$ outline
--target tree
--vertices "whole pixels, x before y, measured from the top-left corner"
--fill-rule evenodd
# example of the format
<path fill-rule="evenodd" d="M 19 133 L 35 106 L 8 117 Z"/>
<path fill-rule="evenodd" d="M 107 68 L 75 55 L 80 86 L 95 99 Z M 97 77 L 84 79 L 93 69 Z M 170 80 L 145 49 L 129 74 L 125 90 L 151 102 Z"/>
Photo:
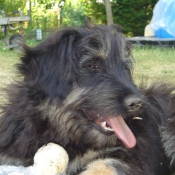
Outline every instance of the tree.
<path fill-rule="evenodd" d="M 26 15 L 27 13 L 26 2 L 29 1 L 31 2 L 32 9 L 31 14 L 32 12 L 32 25 L 28 25 L 28 30 L 34 29 L 39 26 L 42 29 L 48 29 L 50 30 L 54 28 L 58 28 L 59 24 L 58 19 L 58 14 L 57 16 L 50 12 L 53 9 L 57 7 L 61 9 L 61 26 L 77 26 L 82 25 L 85 17 L 86 16 L 94 21 L 99 24 L 108 24 L 116 23 L 120 25 L 124 28 L 123 32 L 129 36 L 136 36 L 143 35 L 144 29 L 146 25 L 150 22 L 152 15 L 153 9 L 155 5 L 158 0 L 115 0 L 0 0 L 0 5 L 3 6 L 8 16 L 10 16 L 13 14 L 11 12 L 15 10 L 22 10 Z"/>
<path fill-rule="evenodd" d="M 144 34 L 144 30 L 145 26 L 149 23 L 152 17 L 153 9 L 158 0 L 112 0 L 110 4 L 113 12 L 113 19 L 114 23 L 116 23 L 122 26 L 124 30 L 123 32 L 128 36 L 140 36 Z M 88 17 L 89 17 L 98 23 L 101 23 L 106 24 L 107 22 L 106 15 L 105 6 L 102 0 L 84 0 L 85 4 L 85 11 Z M 109 3 L 110 0 L 108 0 Z"/>
<path fill-rule="evenodd" d="M 83 24 L 84 22 L 85 14 L 84 9 L 84 5 L 81 0 L 66 0 L 63 7 L 61 9 L 61 26 L 79 26 Z"/>
<path fill-rule="evenodd" d="M 8 0 L 0 0 L 0 6 L 3 6 L 5 11 L 8 17 L 9 14 L 10 16 L 12 12 L 18 10 L 23 10 L 24 7 L 25 9 L 26 1 L 27 0 L 14 0 L 16 1 Z"/>
<path fill-rule="evenodd" d="M 110 0 L 104 0 L 105 4 L 106 13 L 107 23 L 108 25 L 113 24 L 113 18 L 112 11 L 111 7 Z"/>
<path fill-rule="evenodd" d="M 122 26 L 124 30 L 123 32 L 129 36 L 143 36 L 144 34 L 144 30 L 145 26 L 149 23 L 152 17 L 153 9 L 157 1 L 158 0 L 131 0 L 113 0 L 113 2 L 111 3 L 113 10 L 113 16 L 114 23 L 116 23 Z"/>

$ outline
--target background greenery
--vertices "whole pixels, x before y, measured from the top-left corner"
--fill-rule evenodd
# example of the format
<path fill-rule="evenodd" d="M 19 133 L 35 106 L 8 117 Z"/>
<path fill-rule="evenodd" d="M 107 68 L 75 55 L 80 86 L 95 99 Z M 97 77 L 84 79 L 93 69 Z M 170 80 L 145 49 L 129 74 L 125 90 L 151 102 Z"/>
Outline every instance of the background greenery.
<path fill-rule="evenodd" d="M 153 11 L 153 9 L 158 0 L 112 0 L 111 5 L 113 13 L 114 23 L 116 23 L 122 26 L 123 26 L 125 34 L 131 36 L 136 36 L 143 35 L 145 26 L 149 23 L 152 17 Z M 104 4 L 102 3 L 97 3 L 97 1 L 95 0 L 91 0 L 90 2 L 92 3 L 87 3 L 88 1 L 84 0 L 84 2 L 86 2 L 85 8 L 85 12 L 89 17 L 93 19 L 99 23 L 106 23 L 105 8 Z"/>
<path fill-rule="evenodd" d="M 125 33 L 132 36 L 143 36 L 144 34 L 144 30 L 145 26 L 149 23 L 152 17 L 153 13 L 153 9 L 155 5 L 157 2 L 157 0 L 121 0 L 114 3 L 112 3 L 113 10 L 114 20 L 115 23 L 119 23 L 124 29 L 124 33 Z"/>
<path fill-rule="evenodd" d="M 8 16 L 12 16 L 12 11 L 17 10 L 22 10 L 26 15 L 30 15 L 30 12 L 25 4 L 30 1 L 31 3 L 31 13 L 32 19 L 29 23 L 25 25 L 26 30 L 26 34 L 28 34 L 35 30 L 36 28 L 40 28 L 44 31 L 51 31 L 63 26 L 75 26 L 82 25 L 85 17 L 86 16 L 98 23 L 106 24 L 106 17 L 105 6 L 103 0 L 0 0 L 0 6 L 3 6 Z M 114 22 L 124 27 L 124 33 L 128 36 L 136 36 L 143 35 L 145 26 L 150 22 L 152 15 L 153 9 L 158 0 L 112 0 L 111 5 L 113 13 Z M 0 32 L 0 37 L 3 38 L 3 34 L 4 33 Z"/>

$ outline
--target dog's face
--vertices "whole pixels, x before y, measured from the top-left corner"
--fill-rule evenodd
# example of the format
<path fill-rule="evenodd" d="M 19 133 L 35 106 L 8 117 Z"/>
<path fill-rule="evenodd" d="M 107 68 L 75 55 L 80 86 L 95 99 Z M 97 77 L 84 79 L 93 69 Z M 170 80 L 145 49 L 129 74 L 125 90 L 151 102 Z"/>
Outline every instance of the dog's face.
<path fill-rule="evenodd" d="M 43 120 L 48 119 L 54 136 L 49 141 L 57 142 L 69 151 L 74 148 L 82 152 L 88 149 L 101 149 L 114 146 L 118 143 L 118 139 L 128 148 L 134 147 L 136 143 L 135 137 L 128 124 L 132 120 L 131 116 L 140 108 L 142 102 L 140 93 L 134 84 L 131 77 L 132 63 L 129 46 L 122 34 L 117 26 L 93 26 L 89 25 L 76 29 L 68 29 L 60 31 L 43 42 L 34 48 L 25 48 L 26 53 L 22 58 L 23 63 L 19 65 L 19 69 L 24 75 L 24 79 L 29 89 L 28 99 L 35 101 L 36 109 L 40 112 Z"/>

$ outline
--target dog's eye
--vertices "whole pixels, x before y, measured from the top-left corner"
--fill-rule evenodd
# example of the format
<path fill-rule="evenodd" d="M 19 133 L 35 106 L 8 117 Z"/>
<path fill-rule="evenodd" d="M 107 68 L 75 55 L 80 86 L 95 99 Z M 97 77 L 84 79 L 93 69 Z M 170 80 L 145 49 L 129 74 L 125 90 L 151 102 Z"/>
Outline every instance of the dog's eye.
<path fill-rule="evenodd" d="M 92 70 L 100 70 L 101 69 L 99 65 L 95 64 L 94 64 L 87 65 L 88 68 Z"/>
<path fill-rule="evenodd" d="M 95 65 L 88 65 L 89 68 L 94 69 L 100 69 L 99 66 L 94 64 Z"/>
<path fill-rule="evenodd" d="M 84 63 L 82 66 L 87 69 L 93 71 L 97 70 L 98 71 L 102 70 L 103 66 L 103 61 L 102 63 L 101 59 L 97 58 L 92 59 L 94 60 L 89 60 L 85 62 Z"/>

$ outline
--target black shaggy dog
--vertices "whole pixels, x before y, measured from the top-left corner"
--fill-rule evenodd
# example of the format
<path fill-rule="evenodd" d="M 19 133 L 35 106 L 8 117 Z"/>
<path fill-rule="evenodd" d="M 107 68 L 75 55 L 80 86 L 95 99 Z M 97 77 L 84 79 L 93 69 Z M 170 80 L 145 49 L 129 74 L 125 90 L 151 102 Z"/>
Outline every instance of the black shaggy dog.
<path fill-rule="evenodd" d="M 0 121 L 0 164 L 22 165 L 27 166 L 32 165 L 35 152 L 42 146 L 50 142 L 56 143 L 64 147 L 68 153 L 70 161 L 66 172 L 71 175 L 109 175 L 169 175 L 170 173 L 168 160 L 165 155 L 161 142 L 161 133 L 160 128 L 171 117 L 175 98 L 172 92 L 175 88 L 165 84 L 153 85 L 148 88 L 141 87 L 139 90 L 133 82 L 131 77 L 132 69 L 132 62 L 129 44 L 121 33 L 120 28 L 114 25 L 110 26 L 99 26 L 87 24 L 83 27 L 74 29 L 70 28 L 64 29 L 54 34 L 34 48 L 24 46 L 24 54 L 21 58 L 22 63 L 18 65 L 18 69 L 23 76 L 22 80 L 15 83 L 7 89 L 8 100 L 7 104 L 2 107 Z"/>

